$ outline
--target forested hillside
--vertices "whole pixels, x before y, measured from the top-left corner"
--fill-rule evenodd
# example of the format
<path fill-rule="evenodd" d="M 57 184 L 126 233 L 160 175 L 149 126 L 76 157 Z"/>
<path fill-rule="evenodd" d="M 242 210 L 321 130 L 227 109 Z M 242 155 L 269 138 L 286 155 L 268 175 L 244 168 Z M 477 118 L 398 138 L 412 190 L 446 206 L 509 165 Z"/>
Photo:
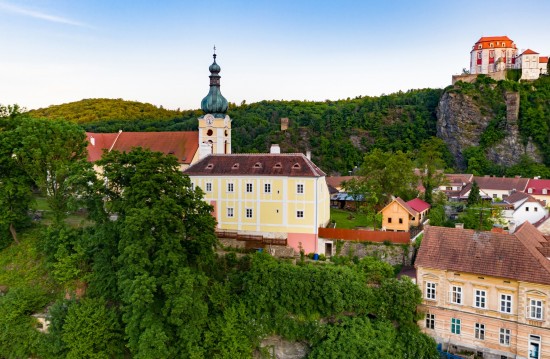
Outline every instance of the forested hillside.
<path fill-rule="evenodd" d="M 230 104 L 228 113 L 232 119 L 232 144 L 234 153 L 267 152 L 272 143 L 280 143 L 283 152 L 303 152 L 311 150 L 315 162 L 329 174 L 346 174 L 363 163 L 364 154 L 376 149 L 414 153 L 423 142 L 437 135 L 443 137 L 453 156 L 445 148 L 446 167 L 478 174 L 513 175 L 531 176 L 546 173 L 550 164 L 550 76 L 543 77 L 533 82 L 497 81 L 481 76 L 475 83 L 458 83 L 445 89 L 429 89 L 413 90 L 375 97 L 358 97 L 351 99 L 319 102 L 299 101 L 263 101 L 251 104 Z M 145 104 L 120 100 L 92 99 L 31 111 L 32 117 L 63 118 L 78 123 L 88 131 L 97 132 L 136 131 L 177 131 L 197 129 L 197 119 L 203 113 L 199 110 L 171 111 Z M 518 121 L 513 130 L 506 121 L 506 92 L 519 92 L 520 104 Z M 439 133 L 443 128 L 442 119 L 451 119 L 446 138 Z M 289 129 L 281 131 L 280 118 L 290 118 Z M 456 145 L 457 139 L 467 144 Z M 451 96 L 455 101 L 449 105 Z"/>

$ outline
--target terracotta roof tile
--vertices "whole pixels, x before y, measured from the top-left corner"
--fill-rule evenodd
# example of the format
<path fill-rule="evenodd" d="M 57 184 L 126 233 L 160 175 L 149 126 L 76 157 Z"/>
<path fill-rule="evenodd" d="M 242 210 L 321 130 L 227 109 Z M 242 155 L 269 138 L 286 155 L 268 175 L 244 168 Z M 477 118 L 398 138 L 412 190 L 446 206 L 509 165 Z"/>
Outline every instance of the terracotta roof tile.
<path fill-rule="evenodd" d="M 498 190 L 507 190 L 511 191 L 513 190 L 520 191 L 524 191 L 528 183 L 529 179 L 525 178 L 498 177 L 489 177 L 491 176 L 484 177 L 480 177 L 476 176 L 473 180 L 476 182 L 481 190 L 485 189 Z"/>
<path fill-rule="evenodd" d="M 240 154 L 210 155 L 204 158 L 185 170 L 184 173 L 191 175 L 233 175 L 237 176 L 250 175 L 306 177 L 318 177 L 325 176 L 325 173 L 321 170 L 303 154 Z"/>
<path fill-rule="evenodd" d="M 534 226 L 525 221 L 514 234 L 486 232 L 464 229 L 426 226 L 425 231 L 416 261 L 415 266 L 432 268 L 512 279 L 535 283 L 550 284 L 550 261 L 541 252 L 546 251 L 548 241 Z"/>
<path fill-rule="evenodd" d="M 542 190 L 546 189 L 547 194 L 550 195 L 550 179 L 529 179 L 528 183 L 526 187 L 526 191 L 528 191 L 528 189 L 532 189 L 532 192 L 529 194 L 538 195 L 543 195 Z"/>
<path fill-rule="evenodd" d="M 445 174 L 445 176 L 451 185 L 464 185 L 471 182 L 473 178 L 473 174 Z"/>
<path fill-rule="evenodd" d="M 548 56 L 540 56 L 539 59 L 539 63 L 548 63 Z"/>
<path fill-rule="evenodd" d="M 161 152 L 167 155 L 172 154 L 177 158 L 179 163 L 190 164 L 194 156 L 198 149 L 198 132 L 194 131 L 180 132 L 132 132 L 110 133 L 105 134 L 99 133 L 87 133 L 89 143 L 88 148 L 88 159 L 93 162 L 101 158 L 102 150 L 117 150 L 123 152 L 128 152 L 137 147 L 147 148 L 152 151 Z M 95 146 L 90 142 L 93 137 L 95 140 Z"/>
<path fill-rule="evenodd" d="M 414 198 L 416 199 L 411 200 L 405 203 L 407 204 L 414 210 L 419 213 L 424 211 L 430 208 L 431 207 L 430 204 L 418 198 Z"/>
<path fill-rule="evenodd" d="M 524 55 L 535 54 L 540 54 L 530 49 L 528 49 L 526 50 L 523 52 L 522 52 L 520 56 Z"/>
<path fill-rule="evenodd" d="M 346 182 L 352 179 L 358 179 L 362 177 L 358 176 L 329 176 L 331 177 L 326 177 L 326 181 L 329 186 L 331 186 L 335 188 L 341 187 L 343 182 Z"/>

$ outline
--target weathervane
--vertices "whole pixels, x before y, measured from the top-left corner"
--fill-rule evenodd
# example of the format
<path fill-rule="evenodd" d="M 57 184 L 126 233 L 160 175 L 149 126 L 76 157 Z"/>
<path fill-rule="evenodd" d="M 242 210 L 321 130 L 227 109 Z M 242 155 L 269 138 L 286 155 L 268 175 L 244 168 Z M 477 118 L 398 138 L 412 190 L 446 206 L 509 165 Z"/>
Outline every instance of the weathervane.
<path fill-rule="evenodd" d="M 216 52 L 215 54 L 216 48 L 214 44 L 213 51 L 214 49 L 214 54 L 213 55 L 215 61 L 216 58 Z"/>

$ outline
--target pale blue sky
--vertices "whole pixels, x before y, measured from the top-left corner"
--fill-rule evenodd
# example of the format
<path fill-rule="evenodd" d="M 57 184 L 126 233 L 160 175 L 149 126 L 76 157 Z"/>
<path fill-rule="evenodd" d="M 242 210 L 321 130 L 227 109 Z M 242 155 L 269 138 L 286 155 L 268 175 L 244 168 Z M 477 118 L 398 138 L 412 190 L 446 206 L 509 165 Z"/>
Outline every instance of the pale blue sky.
<path fill-rule="evenodd" d="M 231 102 L 271 100 L 333 100 L 361 95 L 374 96 L 417 88 L 444 87 L 450 84 L 451 76 L 469 65 L 469 53 L 473 44 L 482 36 L 508 35 L 520 49 L 530 48 L 544 55 L 550 54 L 550 0 L 383 1 L 308 1 L 292 0 L 221 1 L 65 0 L 0 0 L 0 104 L 18 104 L 30 109 L 90 98 L 120 98 L 152 103 L 167 108 L 193 109 L 200 107 L 200 101 L 208 92 L 208 67 L 212 61 L 212 46 L 216 44 L 221 73 L 222 94 Z"/>

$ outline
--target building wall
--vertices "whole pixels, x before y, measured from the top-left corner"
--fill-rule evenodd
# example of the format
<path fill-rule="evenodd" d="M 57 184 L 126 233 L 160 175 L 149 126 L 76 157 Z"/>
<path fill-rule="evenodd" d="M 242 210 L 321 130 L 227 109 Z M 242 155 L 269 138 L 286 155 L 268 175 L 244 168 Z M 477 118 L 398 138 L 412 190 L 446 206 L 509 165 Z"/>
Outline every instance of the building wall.
<path fill-rule="evenodd" d="M 438 342 L 483 352 L 485 358 L 505 356 L 512 357 L 516 354 L 518 358 L 528 358 L 529 337 L 533 335 L 541 337 L 541 358 L 550 358 L 550 335 L 549 306 L 550 286 L 533 283 L 521 282 L 509 279 L 419 267 L 417 271 L 417 283 L 422 291 L 423 299 L 421 310 L 430 315 L 435 315 L 435 325 L 434 329 L 427 328 L 427 323 L 425 319 L 419 323 L 423 331 L 435 338 Z M 528 318 L 528 306 L 531 299 L 542 301 L 542 320 Z M 485 290 L 486 308 L 478 308 L 475 304 L 475 290 Z M 500 298 L 502 294 L 511 296 L 511 313 L 502 313 Z M 462 291 L 461 304 L 454 304 L 450 293 L 453 286 L 461 287 Z M 485 339 L 475 337 L 475 323 L 483 324 L 485 328 Z M 510 330 L 510 341 L 508 345 L 500 341 L 501 328 Z M 427 283 L 435 283 L 436 296 L 435 300 L 429 299 L 427 293 Z M 452 318 L 460 320 L 460 334 L 452 334 Z"/>
<path fill-rule="evenodd" d="M 382 214 L 383 218 L 382 223 L 382 227 L 387 230 L 400 231 L 408 231 L 410 227 L 410 214 L 400 205 L 396 202 L 393 202 L 392 204 L 386 207 L 382 210 Z"/>
<path fill-rule="evenodd" d="M 527 221 L 531 223 L 536 223 L 547 215 L 547 211 L 540 203 L 534 202 L 525 202 L 515 210 L 513 214 L 513 219 L 516 226 L 518 226 Z"/>
<path fill-rule="evenodd" d="M 504 70 L 513 66 L 513 59 L 516 54 L 516 49 L 509 47 L 502 47 L 495 42 L 494 47 L 490 48 L 479 49 L 477 47 L 472 50 L 470 54 L 470 74 L 488 74 Z"/>
<path fill-rule="evenodd" d="M 330 198 L 324 177 L 253 176 L 249 177 L 239 176 L 190 176 L 192 183 L 202 189 L 205 193 L 205 201 L 210 203 L 216 201 L 216 212 L 217 228 L 224 230 L 230 230 L 259 235 L 270 238 L 287 238 L 289 245 L 299 251 L 299 246 L 309 252 L 316 252 L 318 227 L 325 226 L 329 222 L 330 214 Z M 233 191 L 227 190 L 230 183 L 233 187 Z M 299 188 L 303 188 L 303 193 L 299 193 Z M 247 187 L 251 188 L 251 192 L 247 192 Z"/>
<path fill-rule="evenodd" d="M 215 118 L 210 114 L 208 114 L 198 119 L 199 139 L 199 143 L 212 143 L 212 153 L 217 154 L 231 154 L 231 121 L 230 117 L 226 115 L 224 118 Z"/>

